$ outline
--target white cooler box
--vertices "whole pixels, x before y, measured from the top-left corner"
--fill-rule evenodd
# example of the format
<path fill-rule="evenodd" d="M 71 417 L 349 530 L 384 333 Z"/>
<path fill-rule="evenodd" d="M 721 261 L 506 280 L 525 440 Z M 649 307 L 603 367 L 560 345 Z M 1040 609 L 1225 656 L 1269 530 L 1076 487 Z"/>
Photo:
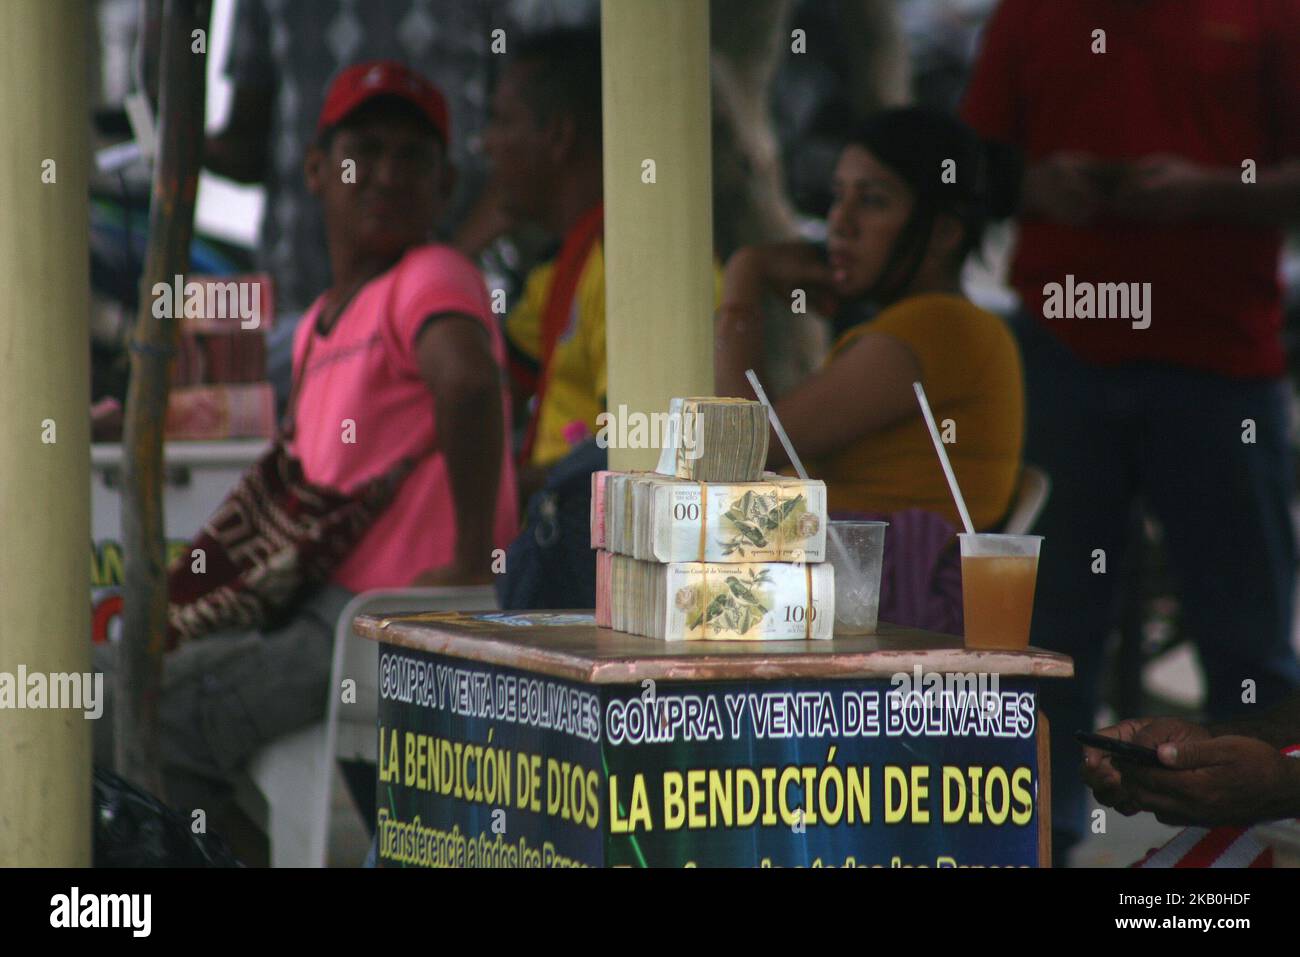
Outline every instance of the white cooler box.
<path fill-rule="evenodd" d="M 209 442 L 167 442 L 164 447 L 164 517 L 169 559 L 189 542 L 241 476 L 270 446 L 268 439 Z M 121 537 L 121 489 L 123 480 L 122 447 L 119 443 L 99 443 L 91 446 L 92 555 L 91 562 L 92 638 L 94 642 L 116 641 L 119 637 L 124 559 Z"/>

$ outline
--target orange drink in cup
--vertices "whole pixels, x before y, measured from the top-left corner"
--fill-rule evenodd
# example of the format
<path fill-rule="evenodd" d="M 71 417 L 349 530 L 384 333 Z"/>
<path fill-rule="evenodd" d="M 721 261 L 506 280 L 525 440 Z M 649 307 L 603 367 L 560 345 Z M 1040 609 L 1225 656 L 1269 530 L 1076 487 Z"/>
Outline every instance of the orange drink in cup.
<path fill-rule="evenodd" d="M 913 387 L 951 493 L 966 532 L 958 535 L 961 554 L 965 631 L 964 644 L 967 649 L 1019 650 L 1028 646 L 1041 536 L 976 533 L 940 435 L 922 382 L 914 382 Z"/>
<path fill-rule="evenodd" d="M 970 649 L 1022 650 L 1028 646 L 1041 536 L 989 534 L 958 534 L 961 551 L 965 646 Z"/>

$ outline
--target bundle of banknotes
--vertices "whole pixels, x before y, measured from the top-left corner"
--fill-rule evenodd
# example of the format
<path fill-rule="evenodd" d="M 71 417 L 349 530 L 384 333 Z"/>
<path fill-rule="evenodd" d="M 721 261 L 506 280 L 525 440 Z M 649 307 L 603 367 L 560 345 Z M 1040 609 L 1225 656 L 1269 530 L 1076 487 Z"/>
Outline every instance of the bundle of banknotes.
<path fill-rule="evenodd" d="M 759 480 L 764 470 L 768 452 L 769 430 L 767 408 L 759 402 L 727 397 L 687 397 L 672 398 L 662 441 L 661 453 L 656 472 L 663 475 L 706 482 L 740 482 Z"/>
<path fill-rule="evenodd" d="M 599 626 L 665 640 L 788 640 L 832 638 L 834 617 L 834 569 L 826 559 L 827 499 L 825 483 L 765 473 L 769 430 L 766 406 L 756 402 L 724 397 L 672 398 L 659 465 L 654 472 L 597 471 L 592 477 L 591 544 L 597 551 L 596 621 Z"/>
<path fill-rule="evenodd" d="M 267 380 L 266 336 L 272 326 L 274 309 L 272 280 L 267 274 L 245 274 L 225 277 L 190 276 L 188 282 L 172 296 L 174 309 L 184 302 L 184 313 L 174 313 L 179 322 L 177 357 L 171 368 L 172 387 L 253 383 Z"/>
<path fill-rule="evenodd" d="M 597 472 L 593 475 L 592 504 L 592 546 L 654 562 L 819 562 L 824 561 L 827 523 L 825 483 L 767 473 L 760 482 L 701 483 L 650 473 Z"/>
<path fill-rule="evenodd" d="M 173 388 L 169 394 L 164 426 L 164 437 L 169 440 L 213 441 L 240 438 L 272 438 L 276 432 L 274 391 L 269 382 L 255 383 L 204 385 Z"/>
<path fill-rule="evenodd" d="M 832 638 L 834 616 L 834 572 L 831 563 L 805 564 L 770 562 L 727 564 L 708 562 L 649 562 L 602 550 L 597 552 L 597 625 L 668 641 L 689 640 L 791 640 Z"/>

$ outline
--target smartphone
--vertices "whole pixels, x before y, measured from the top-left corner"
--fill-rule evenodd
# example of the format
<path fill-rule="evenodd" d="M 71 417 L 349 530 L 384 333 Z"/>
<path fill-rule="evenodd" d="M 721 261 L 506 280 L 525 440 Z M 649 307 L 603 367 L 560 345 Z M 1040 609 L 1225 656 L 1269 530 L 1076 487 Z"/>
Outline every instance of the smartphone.
<path fill-rule="evenodd" d="M 1149 748 L 1090 732 L 1076 731 L 1075 738 L 1082 744 L 1102 750 L 1138 765 L 1157 767 L 1162 766 L 1155 749 Z"/>

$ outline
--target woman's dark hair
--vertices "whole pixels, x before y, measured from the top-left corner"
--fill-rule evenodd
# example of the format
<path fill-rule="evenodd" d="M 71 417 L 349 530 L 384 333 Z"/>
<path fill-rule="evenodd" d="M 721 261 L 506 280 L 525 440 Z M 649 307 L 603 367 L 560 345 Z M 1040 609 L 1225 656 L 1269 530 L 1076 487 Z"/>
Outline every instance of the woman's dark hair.
<path fill-rule="evenodd" d="M 1007 146 L 982 140 L 962 122 L 942 112 L 922 107 L 904 107 L 877 112 L 843 139 L 843 146 L 860 145 L 905 182 L 913 196 L 913 212 L 896 240 L 885 267 L 868 297 L 884 303 L 896 298 L 910 284 L 925 255 L 937 216 L 947 215 L 959 220 L 965 232 L 957 261 L 981 248 L 986 225 L 1009 216 L 1017 209 L 1021 169 L 1018 152 Z"/>

